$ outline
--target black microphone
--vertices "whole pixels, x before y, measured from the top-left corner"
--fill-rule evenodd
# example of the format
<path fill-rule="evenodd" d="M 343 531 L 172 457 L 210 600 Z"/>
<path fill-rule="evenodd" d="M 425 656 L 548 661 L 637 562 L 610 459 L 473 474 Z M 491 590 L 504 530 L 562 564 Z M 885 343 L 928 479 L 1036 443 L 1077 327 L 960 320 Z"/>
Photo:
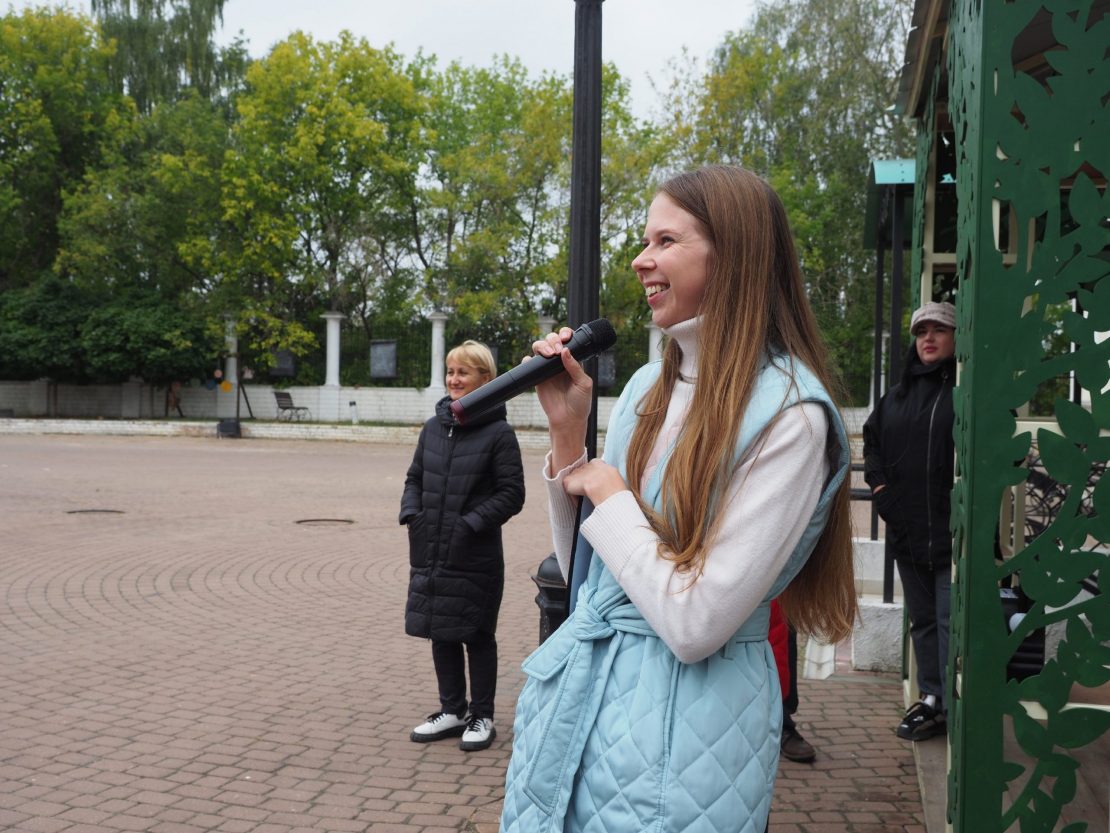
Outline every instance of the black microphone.
<path fill-rule="evenodd" d="M 456 422 L 461 425 L 563 371 L 562 359 L 559 355 L 545 357 L 534 356 L 449 405 Z M 564 345 L 579 362 L 594 356 L 612 346 L 616 340 L 615 330 L 607 319 L 601 318 L 577 327 L 571 339 Z"/>

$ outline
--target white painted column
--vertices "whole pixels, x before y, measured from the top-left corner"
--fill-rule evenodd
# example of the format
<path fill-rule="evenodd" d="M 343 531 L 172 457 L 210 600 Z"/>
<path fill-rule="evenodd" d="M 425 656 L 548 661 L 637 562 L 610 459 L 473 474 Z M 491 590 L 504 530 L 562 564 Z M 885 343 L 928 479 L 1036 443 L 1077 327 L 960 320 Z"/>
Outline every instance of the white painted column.
<path fill-rule="evenodd" d="M 218 418 L 231 418 L 235 416 L 235 407 L 238 395 L 238 342 L 235 319 L 228 317 L 225 321 L 225 344 L 227 356 L 225 361 L 224 374 L 220 382 L 227 382 L 232 386 L 230 391 L 226 392 L 218 387 L 216 393 L 216 414 Z"/>
<path fill-rule="evenodd" d="M 225 361 L 224 378 L 234 386 L 238 381 L 238 340 L 234 320 L 228 318 L 225 323 L 225 341 L 227 357 Z"/>
<path fill-rule="evenodd" d="M 648 362 L 661 360 L 663 355 L 663 350 L 662 343 L 664 334 L 660 328 L 651 321 L 645 327 L 648 331 Z"/>
<path fill-rule="evenodd" d="M 430 382 L 428 390 L 434 393 L 438 399 L 443 393 L 445 389 L 445 323 L 448 319 L 447 314 L 440 312 L 434 312 L 428 316 L 432 323 L 431 350 Z"/>
<path fill-rule="evenodd" d="M 325 385 L 329 387 L 338 387 L 340 383 L 339 378 L 340 338 L 340 323 L 347 317 L 342 313 L 332 311 L 325 313 L 321 316 L 326 319 L 326 374 Z"/>
<path fill-rule="evenodd" d="M 340 399 L 341 391 L 339 378 L 340 368 L 340 323 L 347 318 L 345 314 L 332 311 L 321 315 L 326 321 L 326 366 L 325 383 L 318 391 L 317 407 L 313 412 L 319 420 L 327 422 L 338 422 L 341 417 Z"/>
<path fill-rule="evenodd" d="M 556 322 L 553 317 L 546 315 L 539 315 L 537 321 L 539 333 L 541 337 L 549 333 L 553 332 Z"/>

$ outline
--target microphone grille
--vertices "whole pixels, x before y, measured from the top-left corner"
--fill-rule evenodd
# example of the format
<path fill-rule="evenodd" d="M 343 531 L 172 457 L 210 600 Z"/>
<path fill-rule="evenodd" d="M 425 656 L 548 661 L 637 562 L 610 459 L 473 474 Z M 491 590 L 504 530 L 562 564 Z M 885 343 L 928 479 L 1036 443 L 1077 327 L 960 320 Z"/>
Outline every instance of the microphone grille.
<path fill-rule="evenodd" d="M 598 352 L 608 349 L 614 345 L 617 337 L 615 330 L 610 322 L 605 318 L 600 318 L 590 322 L 588 326 L 591 332 L 593 344 L 594 344 Z"/>

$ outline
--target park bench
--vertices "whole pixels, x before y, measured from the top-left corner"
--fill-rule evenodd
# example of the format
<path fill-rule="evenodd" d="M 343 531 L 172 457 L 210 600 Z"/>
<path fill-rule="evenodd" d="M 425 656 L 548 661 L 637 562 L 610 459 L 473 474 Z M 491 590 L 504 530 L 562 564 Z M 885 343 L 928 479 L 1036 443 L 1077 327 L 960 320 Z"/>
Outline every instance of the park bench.
<path fill-rule="evenodd" d="M 274 396 L 277 409 L 277 416 L 278 420 L 296 421 L 311 419 L 311 414 L 308 408 L 295 405 L 290 394 L 284 391 L 273 391 Z"/>

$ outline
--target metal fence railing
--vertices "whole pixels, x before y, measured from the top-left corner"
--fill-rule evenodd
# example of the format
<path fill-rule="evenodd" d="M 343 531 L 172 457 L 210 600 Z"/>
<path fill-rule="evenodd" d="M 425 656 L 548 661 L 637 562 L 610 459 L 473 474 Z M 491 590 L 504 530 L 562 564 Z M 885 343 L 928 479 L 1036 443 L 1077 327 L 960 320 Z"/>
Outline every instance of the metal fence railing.
<path fill-rule="evenodd" d="M 432 325 L 427 319 L 419 318 L 411 321 L 376 323 L 370 332 L 358 326 L 343 326 L 340 339 L 340 384 L 347 386 L 403 387 L 424 388 L 430 384 L 431 341 Z M 602 360 L 602 372 L 598 388 L 602 396 L 618 396 L 632 374 L 648 360 L 648 332 L 638 324 L 618 333 L 617 343 Z M 527 331 L 505 331 L 491 334 L 448 321 L 445 330 L 446 351 L 470 337 L 485 344 L 493 350 L 499 374 L 509 370 L 530 353 L 535 334 Z M 317 346 L 306 354 L 292 360 L 294 371 L 273 380 L 281 384 L 310 386 L 324 384 L 326 372 L 326 341 L 322 321 L 317 333 Z"/>

